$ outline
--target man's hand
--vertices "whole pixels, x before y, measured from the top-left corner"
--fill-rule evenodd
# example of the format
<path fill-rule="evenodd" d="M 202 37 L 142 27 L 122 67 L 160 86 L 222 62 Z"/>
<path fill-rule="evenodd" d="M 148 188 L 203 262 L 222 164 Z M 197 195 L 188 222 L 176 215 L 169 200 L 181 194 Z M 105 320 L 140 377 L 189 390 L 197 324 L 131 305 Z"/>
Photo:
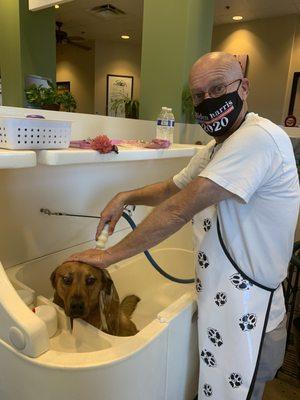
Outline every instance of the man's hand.
<path fill-rule="evenodd" d="M 88 249 L 88 250 L 78 253 L 76 253 L 70 256 L 65 262 L 68 262 L 73 261 L 85 263 L 95 267 L 101 269 L 107 268 L 110 264 L 108 262 L 108 258 L 106 254 L 106 251 L 104 251 L 97 249 Z"/>
<path fill-rule="evenodd" d="M 108 232 L 110 236 L 114 231 L 115 226 L 119 220 L 122 215 L 124 209 L 125 203 L 125 197 L 123 193 L 119 193 L 109 202 L 101 213 L 101 216 L 100 221 L 97 228 L 96 236 L 96 240 L 97 240 L 101 233 L 105 225 L 105 224 L 109 224 L 109 230 Z"/>

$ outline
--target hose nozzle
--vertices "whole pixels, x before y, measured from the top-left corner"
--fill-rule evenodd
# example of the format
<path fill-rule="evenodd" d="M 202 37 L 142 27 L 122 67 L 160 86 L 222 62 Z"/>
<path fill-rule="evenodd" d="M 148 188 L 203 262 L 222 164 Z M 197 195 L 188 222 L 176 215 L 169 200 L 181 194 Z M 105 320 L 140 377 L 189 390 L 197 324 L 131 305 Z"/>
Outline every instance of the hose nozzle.
<path fill-rule="evenodd" d="M 105 247 L 105 245 L 108 239 L 109 233 L 108 235 L 109 228 L 109 224 L 105 224 L 105 225 L 96 243 L 96 248 L 100 249 L 104 249 Z"/>

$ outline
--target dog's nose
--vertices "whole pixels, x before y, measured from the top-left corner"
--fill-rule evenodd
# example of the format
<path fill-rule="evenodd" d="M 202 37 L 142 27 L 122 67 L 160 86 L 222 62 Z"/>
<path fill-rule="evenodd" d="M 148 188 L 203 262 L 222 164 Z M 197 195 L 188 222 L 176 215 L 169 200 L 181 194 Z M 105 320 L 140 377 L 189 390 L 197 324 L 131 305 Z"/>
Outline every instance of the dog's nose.
<path fill-rule="evenodd" d="M 81 300 L 75 299 L 71 301 L 70 306 L 70 312 L 71 316 L 75 317 L 79 317 L 83 315 L 85 311 L 85 306 L 83 301 Z"/>

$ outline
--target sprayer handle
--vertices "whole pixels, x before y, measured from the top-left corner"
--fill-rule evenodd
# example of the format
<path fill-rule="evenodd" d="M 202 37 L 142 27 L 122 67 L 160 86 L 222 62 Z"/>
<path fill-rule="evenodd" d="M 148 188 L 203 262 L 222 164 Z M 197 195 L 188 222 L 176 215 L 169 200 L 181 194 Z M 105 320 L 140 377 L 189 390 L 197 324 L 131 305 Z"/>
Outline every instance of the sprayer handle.
<path fill-rule="evenodd" d="M 109 233 L 108 235 L 109 228 L 109 224 L 105 224 L 105 225 L 96 243 L 96 247 L 100 249 L 104 249 L 105 247 L 105 245 L 108 239 Z"/>

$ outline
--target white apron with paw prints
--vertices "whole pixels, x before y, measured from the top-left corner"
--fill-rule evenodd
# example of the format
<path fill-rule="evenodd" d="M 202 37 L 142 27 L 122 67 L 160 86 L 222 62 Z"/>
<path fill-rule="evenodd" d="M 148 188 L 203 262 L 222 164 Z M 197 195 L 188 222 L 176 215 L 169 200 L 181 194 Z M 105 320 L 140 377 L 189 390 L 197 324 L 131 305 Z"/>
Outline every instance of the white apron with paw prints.
<path fill-rule="evenodd" d="M 250 400 L 254 385 L 263 339 L 265 333 L 274 290 L 255 282 L 244 274 L 242 265 L 237 265 L 228 252 L 224 244 L 217 216 L 217 206 L 212 206 L 193 217 L 196 281 L 196 289 L 198 293 L 198 311 L 199 315 L 198 324 L 199 336 L 200 370 L 198 399 L 205 400 L 209 399 L 220 400 Z"/>

